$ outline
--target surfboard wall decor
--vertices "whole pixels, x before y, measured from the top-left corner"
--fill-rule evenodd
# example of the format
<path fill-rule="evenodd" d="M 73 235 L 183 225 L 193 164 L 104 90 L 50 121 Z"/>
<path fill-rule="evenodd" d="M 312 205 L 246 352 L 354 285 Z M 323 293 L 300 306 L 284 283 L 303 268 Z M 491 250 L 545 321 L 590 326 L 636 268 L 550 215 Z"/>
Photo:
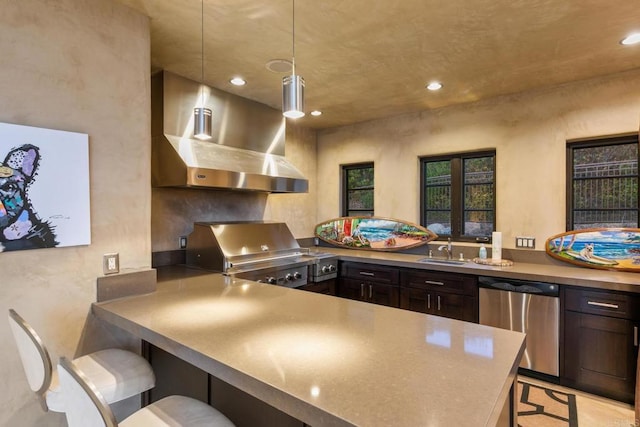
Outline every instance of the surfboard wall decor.
<path fill-rule="evenodd" d="M 632 228 L 595 228 L 593 229 L 575 230 L 550 237 L 545 244 L 546 253 L 557 259 L 579 266 L 600 269 L 640 272 L 640 229 Z"/>
<path fill-rule="evenodd" d="M 399 220 L 379 217 L 365 217 L 356 216 L 336 218 L 316 225 L 315 236 L 324 241 L 333 245 L 346 248 L 388 251 L 406 249 L 423 245 L 437 238 L 437 234 L 421 226 Z"/>

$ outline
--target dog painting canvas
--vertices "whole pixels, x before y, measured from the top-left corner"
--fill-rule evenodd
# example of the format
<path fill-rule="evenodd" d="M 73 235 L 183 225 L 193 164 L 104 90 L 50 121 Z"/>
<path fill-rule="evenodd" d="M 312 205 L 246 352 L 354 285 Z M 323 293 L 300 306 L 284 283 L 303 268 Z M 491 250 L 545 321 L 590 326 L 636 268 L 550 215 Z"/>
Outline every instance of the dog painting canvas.
<path fill-rule="evenodd" d="M 79 245 L 90 244 L 89 168 L 88 170 L 88 136 L 85 134 L 0 123 L 0 182 L 0 252 Z"/>

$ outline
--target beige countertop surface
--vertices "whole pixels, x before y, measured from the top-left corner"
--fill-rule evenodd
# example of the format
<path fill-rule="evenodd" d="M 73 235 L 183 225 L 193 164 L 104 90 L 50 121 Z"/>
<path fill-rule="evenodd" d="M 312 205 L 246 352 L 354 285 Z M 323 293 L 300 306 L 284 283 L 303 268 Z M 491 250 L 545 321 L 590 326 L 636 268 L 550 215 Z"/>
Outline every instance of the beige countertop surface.
<path fill-rule="evenodd" d="M 538 255 L 535 260 L 540 262 L 525 262 L 514 260 L 513 266 L 507 267 L 496 267 L 477 264 L 470 260 L 463 265 L 430 264 L 418 261 L 427 258 L 426 254 L 419 255 L 380 251 L 344 249 L 327 247 L 310 248 L 310 252 L 326 252 L 336 254 L 342 261 L 349 261 L 381 264 L 401 267 L 427 269 L 437 271 L 444 271 L 477 275 L 547 282 L 565 285 L 640 293 L 640 273 L 594 269 L 575 266 Z"/>
<path fill-rule="evenodd" d="M 186 268 L 175 267 L 160 271 L 157 292 L 93 304 L 93 312 L 97 317 L 126 330 L 312 426 L 352 425 L 365 426 L 494 426 L 508 397 L 524 346 L 524 334 L 377 305 L 233 278 Z"/>

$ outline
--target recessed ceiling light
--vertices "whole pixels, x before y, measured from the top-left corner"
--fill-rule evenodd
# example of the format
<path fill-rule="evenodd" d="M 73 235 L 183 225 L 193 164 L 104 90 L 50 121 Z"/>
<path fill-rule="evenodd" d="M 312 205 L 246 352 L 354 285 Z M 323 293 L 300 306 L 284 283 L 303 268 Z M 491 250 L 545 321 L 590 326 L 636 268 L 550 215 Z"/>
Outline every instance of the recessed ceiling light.
<path fill-rule="evenodd" d="M 430 82 L 426 87 L 427 89 L 432 91 L 436 91 L 442 88 L 443 85 L 439 82 L 433 81 L 435 82 Z"/>
<path fill-rule="evenodd" d="M 235 77 L 230 80 L 230 83 L 236 86 L 242 86 L 246 84 L 246 80 L 240 77 Z"/>
<path fill-rule="evenodd" d="M 640 33 L 633 33 L 622 40 L 619 42 L 623 45 L 630 45 L 640 43 Z"/>
<path fill-rule="evenodd" d="M 315 110 L 310 113 L 313 116 L 318 116 L 322 115 L 322 112 L 318 110 Z"/>

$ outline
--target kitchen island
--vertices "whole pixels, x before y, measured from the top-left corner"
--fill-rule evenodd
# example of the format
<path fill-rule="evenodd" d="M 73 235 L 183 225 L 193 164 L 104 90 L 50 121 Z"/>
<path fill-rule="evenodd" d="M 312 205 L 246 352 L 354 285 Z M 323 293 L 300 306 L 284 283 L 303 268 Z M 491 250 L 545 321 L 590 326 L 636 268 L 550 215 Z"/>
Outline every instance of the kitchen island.
<path fill-rule="evenodd" d="M 508 404 L 524 345 L 524 334 L 387 307 L 249 281 L 188 269 L 177 274 L 159 274 L 158 290 L 153 293 L 94 304 L 92 309 L 95 316 L 125 330 L 286 413 L 312 426 L 381 425 L 406 426 L 428 425 L 441 426 L 494 426 Z"/>

